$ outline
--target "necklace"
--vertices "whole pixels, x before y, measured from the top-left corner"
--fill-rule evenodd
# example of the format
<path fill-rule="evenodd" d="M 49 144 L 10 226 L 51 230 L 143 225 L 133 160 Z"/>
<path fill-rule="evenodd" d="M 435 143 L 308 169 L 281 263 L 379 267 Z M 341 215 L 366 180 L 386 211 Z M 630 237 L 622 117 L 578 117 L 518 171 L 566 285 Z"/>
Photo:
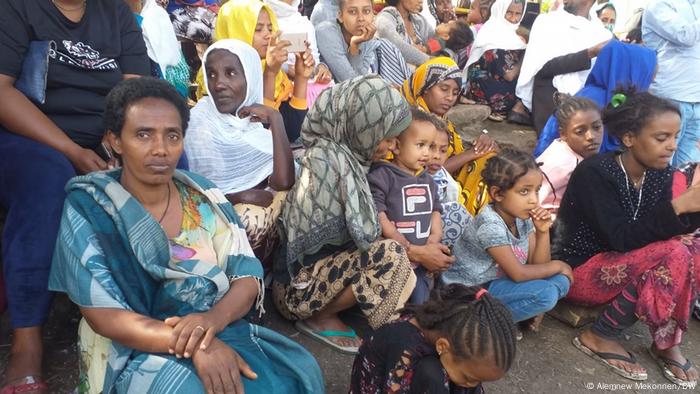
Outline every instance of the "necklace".
<path fill-rule="evenodd" d="M 640 184 L 638 194 L 638 200 L 636 208 L 633 215 L 633 221 L 636 221 L 637 217 L 641 204 L 643 192 L 643 187 L 646 174 L 646 170 L 645 170 L 640 180 Z M 631 193 L 629 185 L 631 182 L 635 186 L 637 185 L 631 181 L 627 173 L 624 165 L 622 159 L 621 153 L 618 157 L 618 161 L 625 176 L 626 180 L 627 193 L 631 198 Z"/>
<path fill-rule="evenodd" d="M 158 220 L 159 225 L 164 219 L 169 209 L 171 197 L 171 191 L 170 182 L 168 182 L 167 185 L 168 190 L 167 199 L 167 203 L 164 211 L 159 221 Z"/>
<path fill-rule="evenodd" d="M 62 11 L 67 12 L 73 12 L 84 9 L 86 5 L 87 0 L 83 0 L 81 4 L 77 7 L 73 8 L 68 8 L 59 4 L 56 0 L 51 0 L 54 5 Z"/>

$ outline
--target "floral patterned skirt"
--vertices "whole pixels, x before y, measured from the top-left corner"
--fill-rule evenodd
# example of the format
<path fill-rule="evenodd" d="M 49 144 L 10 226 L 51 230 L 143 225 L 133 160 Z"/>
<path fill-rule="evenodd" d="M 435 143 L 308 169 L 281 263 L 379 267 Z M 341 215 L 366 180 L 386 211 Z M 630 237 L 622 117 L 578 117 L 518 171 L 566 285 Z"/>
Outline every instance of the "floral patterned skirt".
<path fill-rule="evenodd" d="M 641 248 L 627 253 L 607 252 L 596 255 L 574 270 L 574 281 L 566 299 L 578 304 L 592 306 L 606 304 L 612 300 L 630 283 L 635 283 L 638 295 L 635 312 L 638 318 L 647 324 L 657 346 L 663 350 L 681 343 L 682 331 L 687 331 L 691 307 L 699 292 L 700 266 L 700 239 L 688 235 L 653 243 Z"/>
<path fill-rule="evenodd" d="M 414 288 L 416 279 L 405 251 L 398 243 L 392 240 L 381 240 L 373 243 L 367 252 L 347 251 L 337 253 L 322 259 L 299 273 L 293 283 L 304 283 L 303 287 L 273 283 L 273 295 L 276 307 L 284 317 L 290 320 L 303 320 L 322 310 L 345 289 L 350 287 L 360 308 L 368 320 L 369 325 L 375 329 L 399 317 L 396 312 L 404 307 Z"/>
<path fill-rule="evenodd" d="M 495 114 L 506 115 L 518 101 L 515 93 L 517 78 L 509 81 L 504 78 L 505 74 L 519 64 L 524 55 L 524 50 L 509 50 L 493 49 L 485 52 L 479 60 L 468 67 L 468 79 L 466 96 L 478 104 L 489 105 Z"/>

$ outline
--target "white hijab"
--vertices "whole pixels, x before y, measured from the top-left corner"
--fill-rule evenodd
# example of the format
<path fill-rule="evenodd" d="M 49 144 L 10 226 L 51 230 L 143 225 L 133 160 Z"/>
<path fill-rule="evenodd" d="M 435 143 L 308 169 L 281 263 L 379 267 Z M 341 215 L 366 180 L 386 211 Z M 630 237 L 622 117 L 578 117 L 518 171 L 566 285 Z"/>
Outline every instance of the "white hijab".
<path fill-rule="evenodd" d="M 506 13 L 513 0 L 498 0 L 491 6 L 491 15 L 488 21 L 484 23 L 476 36 L 466 67 L 478 61 L 483 55 L 487 51 L 495 49 L 508 50 L 518 50 L 525 49 L 526 45 L 522 38 L 515 33 L 520 22 L 513 24 L 505 19 Z M 525 7 L 526 3 L 523 0 L 523 17 L 525 14 Z M 464 76 L 466 81 L 467 71 L 465 67 Z"/>
<path fill-rule="evenodd" d="M 220 113 L 210 95 L 203 97 L 191 111 L 191 118 L 185 139 L 185 149 L 191 170 L 210 179 L 226 194 L 239 192 L 253 188 L 269 177 L 273 169 L 273 145 L 272 134 L 258 122 L 252 122 L 247 118 L 237 117 L 241 108 L 255 104 L 263 104 L 262 67 L 258 53 L 249 44 L 233 39 L 225 39 L 218 41 L 208 48 L 203 57 L 202 69 L 206 70 L 208 55 L 215 50 L 226 50 L 238 57 L 243 67 L 246 81 L 246 97 L 236 111 L 236 115 Z M 209 92 L 208 81 L 205 75 L 205 89 Z"/>
<path fill-rule="evenodd" d="M 594 46 L 599 43 L 612 38 L 612 33 L 605 28 L 597 17 L 589 19 L 566 12 L 562 9 L 542 15 L 536 19 L 531 30 L 529 42 L 516 88 L 516 94 L 527 108 L 531 110 L 534 78 L 547 62 L 557 57 L 578 52 Z M 555 76 L 553 83 L 554 87 L 560 92 L 573 95 L 582 88 L 591 69 L 583 71 Z"/>
<path fill-rule="evenodd" d="M 168 66 L 175 66 L 179 63 L 181 58 L 180 51 L 180 44 L 175 34 L 174 29 L 167 12 L 161 7 L 157 5 L 155 0 L 145 0 L 140 15 L 144 18 L 141 26 L 149 58 L 156 62 L 160 67 L 163 75 L 165 75 L 165 71 Z"/>
<path fill-rule="evenodd" d="M 264 3 L 270 6 L 277 18 L 279 29 L 284 33 L 306 33 L 312 54 L 316 63 L 320 63 L 320 57 L 316 39 L 315 29 L 310 20 L 299 13 L 299 5 L 301 0 L 292 0 L 292 4 L 288 4 L 281 0 L 264 0 Z M 295 54 L 290 52 L 288 62 L 292 66 L 295 62 Z"/>
<path fill-rule="evenodd" d="M 432 29 L 435 29 L 439 22 L 435 16 L 431 13 L 429 1 L 435 1 L 433 0 L 423 0 L 423 5 L 420 13 L 426 20 Z"/>

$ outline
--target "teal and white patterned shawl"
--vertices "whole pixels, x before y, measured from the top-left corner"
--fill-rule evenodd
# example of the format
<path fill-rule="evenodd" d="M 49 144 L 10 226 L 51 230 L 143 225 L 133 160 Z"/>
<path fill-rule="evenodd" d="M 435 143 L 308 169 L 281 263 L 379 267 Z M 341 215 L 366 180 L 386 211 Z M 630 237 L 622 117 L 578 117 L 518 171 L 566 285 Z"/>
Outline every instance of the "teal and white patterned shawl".
<path fill-rule="evenodd" d="M 214 246 L 218 256 L 229 256 L 216 263 L 193 260 L 171 263 L 169 240 L 160 225 L 131 194 L 119 184 L 120 169 L 73 178 L 66 186 L 67 196 L 52 264 L 49 285 L 50 290 L 67 293 L 73 302 L 83 307 L 124 309 L 159 319 L 208 310 L 227 293 L 232 280 L 244 277 L 256 277 L 260 284 L 263 272 L 260 262 L 255 258 L 244 229 L 230 204 L 213 183 L 198 175 L 182 171 L 175 172 L 174 178 L 202 193 L 209 202 L 213 211 L 231 228 L 226 241 Z M 132 350 L 113 341 L 103 392 L 109 393 L 115 380 L 129 360 Z M 261 285 L 256 307 L 262 309 L 263 288 Z"/>

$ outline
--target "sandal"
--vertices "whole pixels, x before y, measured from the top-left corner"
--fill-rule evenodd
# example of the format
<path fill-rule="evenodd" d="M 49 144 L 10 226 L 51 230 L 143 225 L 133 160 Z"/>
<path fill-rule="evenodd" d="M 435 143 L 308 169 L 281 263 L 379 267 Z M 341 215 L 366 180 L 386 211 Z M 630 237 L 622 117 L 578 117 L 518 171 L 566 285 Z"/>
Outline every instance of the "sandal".
<path fill-rule="evenodd" d="M 690 381 L 682 379 L 675 375 L 668 366 L 674 366 L 681 369 L 687 373 L 688 370 L 693 367 L 693 363 L 686 357 L 686 364 L 681 364 L 674 360 L 661 356 L 657 354 L 650 348 L 648 350 L 650 355 L 661 369 L 665 377 L 671 382 L 680 386 L 688 386 L 695 387 L 698 381 Z"/>
<path fill-rule="evenodd" d="M 602 363 L 613 370 L 614 373 L 629 379 L 637 381 L 642 381 L 648 379 L 648 374 L 645 372 L 632 372 L 628 371 L 623 368 L 610 364 L 608 360 L 620 360 L 632 364 L 636 364 L 637 360 L 633 353 L 628 352 L 628 357 L 614 353 L 600 352 L 594 351 L 582 344 L 579 337 L 575 337 L 572 342 L 575 347 L 590 357 Z"/>
<path fill-rule="evenodd" d="M 495 122 L 502 122 L 506 119 L 505 116 L 499 114 L 493 113 L 490 115 L 489 115 L 488 119 Z"/>
<path fill-rule="evenodd" d="M 329 337 L 335 337 L 358 338 L 353 328 L 347 327 L 350 331 L 334 331 L 330 330 L 324 331 L 314 331 L 304 320 L 300 320 L 295 323 L 295 328 L 300 332 L 322 343 L 330 346 L 338 351 L 346 354 L 355 355 L 359 353 L 359 348 L 356 346 L 342 346 L 330 340 Z"/>
<path fill-rule="evenodd" d="M 48 392 L 48 386 L 43 380 L 40 376 L 29 375 L 15 380 L 11 382 L 24 382 L 19 384 L 9 384 L 1 388 L 0 389 L 0 394 L 18 394 L 32 392 L 36 391 L 41 392 Z"/>

